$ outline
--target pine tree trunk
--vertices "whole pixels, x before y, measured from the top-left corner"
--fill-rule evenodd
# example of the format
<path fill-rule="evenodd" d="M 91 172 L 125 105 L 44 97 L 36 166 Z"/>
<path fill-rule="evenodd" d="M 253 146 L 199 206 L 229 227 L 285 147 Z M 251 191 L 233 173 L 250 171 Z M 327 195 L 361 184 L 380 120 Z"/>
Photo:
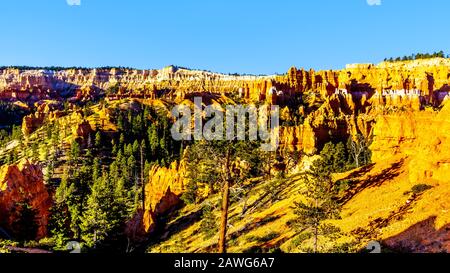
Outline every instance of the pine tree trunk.
<path fill-rule="evenodd" d="M 314 253 L 317 253 L 318 243 L 318 229 L 317 225 L 314 229 Z"/>
<path fill-rule="evenodd" d="M 143 148 L 141 144 L 140 151 L 140 159 L 141 177 L 141 181 L 142 201 L 142 208 L 145 213 L 145 189 L 144 172 L 144 165 L 143 152 Z"/>
<path fill-rule="evenodd" d="M 229 181 L 225 181 L 225 182 L 223 190 L 222 211 L 220 228 L 219 239 L 219 253 L 226 253 L 226 243 L 227 223 L 228 214 L 229 198 Z"/>
<path fill-rule="evenodd" d="M 225 164 L 226 178 L 224 182 L 222 200 L 222 207 L 221 220 L 219 234 L 219 247 L 218 252 L 221 253 L 226 253 L 226 244 L 227 222 L 228 218 L 229 196 L 230 177 L 229 175 L 230 159 L 230 150 L 228 150 L 227 153 L 226 160 Z"/>
<path fill-rule="evenodd" d="M 269 164 L 268 169 L 268 177 L 269 181 L 271 179 L 272 159 L 272 154 L 273 153 L 269 152 L 269 162 L 268 166 Z"/>

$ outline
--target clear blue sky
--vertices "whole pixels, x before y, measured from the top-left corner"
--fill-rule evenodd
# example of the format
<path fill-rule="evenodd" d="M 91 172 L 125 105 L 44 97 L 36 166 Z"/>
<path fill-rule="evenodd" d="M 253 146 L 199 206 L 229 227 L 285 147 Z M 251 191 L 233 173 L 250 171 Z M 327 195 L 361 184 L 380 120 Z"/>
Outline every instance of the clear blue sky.
<path fill-rule="evenodd" d="M 228 73 L 252 73 L 259 74 L 284 73 L 291 66 L 319 69 L 341 69 L 346 63 L 363 62 L 378 62 L 387 57 L 401 56 L 417 52 L 429 52 L 443 50 L 450 54 L 450 23 L 449 18 L 450 0 L 382 0 L 381 5 L 370 6 L 366 0 L 172 0 L 81 0 L 81 5 L 68 5 L 67 1 L 78 0 L 3 0 L 0 7 L 1 36 L 0 41 L 0 65 L 63 66 L 127 66 L 139 68 L 160 68 L 170 64 Z"/>

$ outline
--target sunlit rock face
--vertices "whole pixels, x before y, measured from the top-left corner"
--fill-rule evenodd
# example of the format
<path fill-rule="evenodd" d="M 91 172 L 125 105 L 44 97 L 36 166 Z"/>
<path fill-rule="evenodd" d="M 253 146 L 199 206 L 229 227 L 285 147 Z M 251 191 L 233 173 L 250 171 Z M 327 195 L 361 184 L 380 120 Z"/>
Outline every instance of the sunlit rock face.
<path fill-rule="evenodd" d="M 274 76 L 263 76 L 265 77 L 228 75 L 216 73 L 178 68 L 171 66 L 160 70 L 108 69 L 72 69 L 57 71 L 8 69 L 0 70 L 0 99 L 4 99 L 28 101 L 36 101 L 45 99 L 72 98 L 80 100 L 93 98 L 109 88 L 119 86 L 114 95 L 120 96 L 132 93 L 136 96 L 154 97 L 160 91 L 175 91 L 172 96 L 184 98 L 185 94 L 200 92 L 229 93 L 233 92 L 237 94 L 240 88 L 245 89 L 246 96 L 259 100 L 267 96 Z"/>
<path fill-rule="evenodd" d="M 391 63 L 347 65 L 346 69 L 338 70 L 319 71 L 299 69 L 293 67 L 284 75 L 260 76 L 232 75 L 180 68 L 171 66 L 158 70 L 113 69 L 70 69 L 57 71 L 6 69 L 0 70 L 0 99 L 27 100 L 34 101 L 52 98 L 72 98 L 80 100 L 94 98 L 109 88 L 116 87 L 113 96 L 130 95 L 152 97 L 166 93 L 176 98 L 183 99 L 187 94 L 207 92 L 226 94 L 233 94 L 254 102 L 280 103 L 291 97 L 300 95 L 311 90 L 319 92 L 321 96 L 331 95 L 338 90 L 358 96 L 366 96 L 366 100 L 376 93 L 381 94 L 386 91 L 391 94 L 421 95 L 425 100 L 437 103 L 442 100 L 450 89 L 449 82 L 450 61 L 448 59 L 437 58 L 433 59 Z"/>
<path fill-rule="evenodd" d="M 148 235 L 155 231 L 158 224 L 158 219 L 178 207 L 182 202 L 180 198 L 186 186 L 186 168 L 184 160 L 180 162 L 174 162 L 167 168 L 165 167 L 153 166 L 149 173 L 149 180 L 145 187 L 145 210 L 139 210 L 133 218 L 127 223 L 126 232 L 129 237 L 130 238 L 135 241 L 142 241 L 146 239 Z"/>
<path fill-rule="evenodd" d="M 107 69 L 76 69 L 57 71 L 7 69 L 0 71 L 0 99 L 33 105 L 35 112 L 23 118 L 22 129 L 25 136 L 32 134 L 47 121 L 57 119 L 62 126 L 70 125 L 67 131 L 61 129 L 62 139 L 69 133 L 85 147 L 96 128 L 86 120 L 81 111 L 75 111 L 62 119 L 61 101 L 66 100 L 83 101 L 105 95 L 111 100 L 129 97 L 155 99 L 162 97 L 173 103 L 190 101 L 196 96 L 225 99 L 241 103 L 278 104 L 284 107 L 294 100 L 300 98 L 301 102 L 298 109 L 303 116 L 302 122 L 290 126 L 282 125 L 280 129 L 280 150 L 296 150 L 308 155 L 317 154 L 326 142 L 333 141 L 344 141 L 359 134 L 367 138 L 374 137 L 371 146 L 372 160 L 376 165 L 397 160 L 404 162 L 399 171 L 403 175 L 400 180 L 408 182 L 406 190 L 419 183 L 432 182 L 441 186 L 449 183 L 450 163 L 450 120 L 449 89 L 450 83 L 450 61 L 446 59 L 424 60 L 392 63 L 348 65 L 345 69 L 333 71 L 319 71 L 291 68 L 285 75 L 263 76 L 248 76 L 230 75 L 179 68 L 172 66 L 159 70 Z M 43 180 L 41 167 L 25 161 L 17 165 L 1 166 L 0 171 L 0 227 L 14 235 L 14 223 L 20 220 L 19 204 L 26 204 L 34 212 L 37 225 L 36 238 L 47 236 L 47 224 L 51 200 Z M 169 167 L 152 166 L 145 188 L 145 205 L 127 225 L 127 234 L 145 239 L 157 229 L 160 219 L 182 204 L 181 196 L 186 187 L 186 162 L 173 162 Z M 427 245 L 426 236 L 429 232 L 420 225 L 405 236 L 422 233 L 420 246 Z M 448 232 L 440 227 L 437 240 L 448 238 Z M 404 240 L 399 237 L 386 242 L 394 247 Z M 438 223 L 448 223 L 438 217 Z M 288 120 L 291 114 L 285 111 Z M 429 229 L 428 222 L 423 225 Z M 354 206 L 360 211 L 361 206 Z M 54 101 L 54 105 L 46 101 Z"/>
<path fill-rule="evenodd" d="M 191 99 L 195 96 L 227 96 L 245 103 L 260 103 L 284 105 L 294 100 L 312 99 L 311 106 L 318 102 L 321 106 L 316 110 L 304 113 L 304 124 L 297 124 L 295 128 L 281 128 L 280 133 L 280 144 L 287 149 L 297 149 L 308 154 L 313 153 L 331 139 L 343 139 L 360 133 L 366 136 L 370 134 L 376 117 L 381 114 L 391 111 L 420 111 L 427 105 L 439 106 L 448 99 L 450 88 L 450 59 L 437 58 L 433 59 L 389 63 L 384 62 L 377 65 L 369 64 L 352 64 L 341 70 L 316 71 L 292 68 L 284 75 L 260 76 L 231 75 L 181 68 L 170 66 L 159 70 L 109 69 L 72 69 L 57 71 L 8 69 L 0 70 L 0 99 L 7 100 L 31 102 L 52 98 L 56 99 L 69 98 L 75 100 L 88 100 L 104 94 L 111 100 L 130 97 L 154 99 L 160 97 L 164 97 L 176 103 Z M 35 130 L 51 115 L 57 115 L 56 111 L 47 111 L 48 106 L 41 104 L 35 113 L 24 118 L 22 129 L 26 135 Z"/>
<path fill-rule="evenodd" d="M 347 65 L 346 69 L 334 71 L 320 71 L 316 72 L 312 70 L 308 71 L 291 68 L 288 73 L 288 81 L 290 86 L 297 92 L 304 92 L 310 89 L 319 90 L 323 93 L 331 94 L 336 88 L 352 94 L 361 93 L 366 93 L 370 96 L 376 93 L 381 94 L 385 91 L 390 94 L 399 96 L 412 94 L 424 96 L 428 100 L 435 100 L 442 99 L 443 94 L 450 91 L 449 84 L 450 60 L 441 58 L 435 58 L 433 59 L 390 63 L 384 62 L 377 65 L 369 64 L 359 64 Z"/>
<path fill-rule="evenodd" d="M 146 185 L 145 190 L 145 206 L 144 217 L 143 219 L 145 231 L 148 232 L 152 231 L 157 221 L 157 217 L 163 215 L 173 209 L 182 202 L 181 201 L 180 197 L 184 189 L 186 181 L 186 170 L 185 163 L 182 161 L 181 163 L 173 162 L 169 168 L 155 166 L 150 170 L 149 181 Z"/>
<path fill-rule="evenodd" d="M 44 238 L 47 234 L 47 226 L 49 218 L 49 211 L 52 201 L 44 182 L 42 168 L 25 160 L 16 165 L 5 165 L 0 168 L 0 226 L 6 230 L 14 237 L 24 235 L 31 236 L 30 238 L 35 239 Z M 35 234 L 17 234 L 21 232 L 14 228 L 19 223 L 24 220 L 28 221 L 27 225 L 32 226 L 36 225 Z M 31 213 L 26 215 L 22 208 L 26 206 Z M 29 217 L 25 219 L 22 217 Z"/>
<path fill-rule="evenodd" d="M 407 112 L 400 115 L 396 114 L 379 116 L 376 121 L 374 128 L 374 141 L 371 147 L 373 161 L 377 162 L 385 160 L 396 155 L 402 155 L 411 159 L 409 166 L 410 180 L 413 182 L 419 182 L 424 179 L 431 178 L 442 181 L 448 181 L 448 175 L 450 171 L 450 121 L 449 117 L 450 111 L 450 104 L 446 103 L 446 105 L 438 112 L 433 111 Z"/>
<path fill-rule="evenodd" d="M 369 181 L 374 184 L 352 198 L 346 206 L 347 211 L 357 211 L 362 215 L 348 216 L 347 223 L 361 221 L 358 225 L 365 227 L 373 225 L 384 217 L 391 220 L 386 225 L 373 229 L 386 246 L 399 251 L 414 252 L 450 252 L 450 244 L 448 240 L 450 236 L 449 222 L 450 180 L 448 175 L 450 171 L 450 118 L 450 105 L 446 101 L 441 109 L 433 109 L 429 108 L 419 111 L 409 109 L 405 111 L 378 113 L 373 124 L 373 141 L 370 147 L 373 164 L 366 168 L 357 170 L 367 174 L 361 178 L 360 182 Z M 420 185 L 430 187 L 424 192 L 411 190 Z M 389 218 L 389 210 L 391 215 L 398 213 L 402 216 Z M 364 219 L 371 219 L 367 224 Z"/>

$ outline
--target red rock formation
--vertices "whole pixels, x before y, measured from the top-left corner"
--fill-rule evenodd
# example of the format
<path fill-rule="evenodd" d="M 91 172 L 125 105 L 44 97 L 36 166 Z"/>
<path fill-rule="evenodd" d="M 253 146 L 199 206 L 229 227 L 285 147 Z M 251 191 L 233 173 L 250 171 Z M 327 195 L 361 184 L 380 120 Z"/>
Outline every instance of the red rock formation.
<path fill-rule="evenodd" d="M 418 111 L 431 101 L 437 107 L 448 96 L 450 89 L 450 59 L 434 59 L 392 63 L 348 65 L 345 69 L 333 71 L 319 71 L 291 68 L 285 76 L 250 76 L 228 75 L 203 71 L 188 70 L 172 66 L 159 70 L 102 69 L 68 70 L 54 72 L 33 70 L 29 71 L 9 70 L 0 71 L 0 97 L 11 97 L 15 93 L 24 93 L 28 96 L 37 90 L 50 90 L 47 94 L 55 94 L 63 96 L 65 92 L 74 91 L 77 100 L 94 97 L 100 90 L 105 90 L 116 85 L 120 87 L 117 94 L 113 94 L 113 98 L 117 98 L 130 96 L 155 98 L 163 93 L 176 102 L 181 102 L 189 95 L 203 94 L 238 95 L 247 102 L 264 102 L 270 104 L 281 104 L 288 101 L 293 96 L 310 95 L 317 103 L 322 105 L 318 110 L 308 114 L 304 125 L 289 129 L 283 129 L 280 136 L 282 144 L 287 147 L 296 147 L 308 153 L 312 153 L 330 139 L 330 133 L 333 137 L 342 138 L 359 133 L 366 135 L 370 134 L 375 115 L 389 111 L 406 110 Z M 24 133 L 32 132 L 41 124 L 44 117 L 40 112 L 24 118 L 23 129 Z"/>
<path fill-rule="evenodd" d="M 78 137 L 82 137 L 85 140 L 87 140 L 90 135 L 94 132 L 90 124 L 87 120 L 83 120 L 78 126 L 76 131 Z"/>
<path fill-rule="evenodd" d="M 51 120 L 62 116 L 62 113 L 57 110 L 58 106 L 57 104 L 53 104 L 45 102 L 40 104 L 36 103 L 36 113 L 28 115 L 23 118 L 22 125 L 22 131 L 25 136 L 27 136 L 32 133 L 36 130 L 43 125 L 46 119 L 50 119 Z"/>
<path fill-rule="evenodd" d="M 361 133 L 365 135 L 369 135 L 371 128 L 369 117 L 362 116 L 355 117 L 356 107 L 351 94 L 346 95 L 333 95 L 327 98 L 319 109 L 309 114 L 302 125 L 291 127 L 284 127 L 280 128 L 280 146 L 289 150 L 297 149 L 308 154 L 313 154 L 322 148 L 325 143 L 330 141 L 332 136 L 336 139 L 346 140 L 349 136 Z"/>
<path fill-rule="evenodd" d="M 41 126 L 42 126 L 46 116 L 44 113 L 36 112 L 33 114 L 28 115 L 23 118 L 22 127 L 22 131 L 25 136 L 29 135 Z"/>
<path fill-rule="evenodd" d="M 47 225 L 49 217 L 49 209 L 51 205 L 51 198 L 44 184 L 42 170 L 39 166 L 34 165 L 27 161 L 22 161 L 19 165 L 3 166 L 0 169 L 0 226 L 14 234 L 15 230 L 10 229 L 17 220 L 18 215 L 14 212 L 18 209 L 18 204 L 25 203 L 29 205 L 36 213 L 35 217 L 38 228 L 36 236 L 37 239 L 47 236 Z"/>
<path fill-rule="evenodd" d="M 146 236 L 154 231 L 159 217 L 163 216 L 178 206 L 182 203 L 180 197 L 184 190 L 186 182 L 186 169 L 184 161 L 182 161 L 178 164 L 177 162 L 172 163 L 169 168 L 156 166 L 153 166 L 150 171 L 149 181 L 145 188 L 145 211 L 139 210 L 134 218 L 127 223 L 126 234 L 135 241 L 140 241 L 146 238 Z"/>
<path fill-rule="evenodd" d="M 75 69 L 56 71 L 6 69 L 0 71 L 0 98 L 7 98 L 24 100 L 31 99 L 40 100 L 50 97 L 61 97 L 74 96 L 80 99 L 95 96 L 99 90 L 106 90 L 110 87 L 119 85 L 122 92 L 141 92 L 145 90 L 171 90 L 183 93 L 195 92 L 236 93 L 241 89 L 246 98 L 256 101 L 265 100 L 272 85 L 288 96 L 297 95 L 312 90 L 318 91 L 323 96 L 333 94 L 336 88 L 345 89 L 351 93 L 367 92 L 370 96 L 376 92 L 380 93 L 384 90 L 419 89 L 428 100 L 439 99 L 439 92 L 448 92 L 449 80 L 450 60 L 437 58 L 435 59 L 393 63 L 348 65 L 346 69 L 333 71 L 319 71 L 291 68 L 285 76 L 249 76 L 227 75 L 216 73 L 178 68 L 172 66 L 159 70 L 105 69 Z"/>
<path fill-rule="evenodd" d="M 179 164 L 175 161 L 169 168 L 154 166 L 150 171 L 150 179 L 145 189 L 145 209 L 143 221 L 144 221 L 145 232 L 151 232 L 153 229 L 155 224 L 156 218 L 172 210 L 175 206 L 179 205 L 181 201 L 179 197 L 183 192 L 186 181 L 185 174 L 186 176 L 186 168 L 183 161 Z"/>

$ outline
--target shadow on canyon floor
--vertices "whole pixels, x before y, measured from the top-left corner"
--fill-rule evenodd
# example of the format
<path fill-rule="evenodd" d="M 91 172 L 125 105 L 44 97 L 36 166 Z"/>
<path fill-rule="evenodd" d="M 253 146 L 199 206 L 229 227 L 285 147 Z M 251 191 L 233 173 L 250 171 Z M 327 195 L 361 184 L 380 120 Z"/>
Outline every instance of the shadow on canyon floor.
<path fill-rule="evenodd" d="M 245 205 L 244 211 L 241 216 L 252 213 L 254 211 L 263 208 L 267 208 L 275 202 L 281 201 L 289 196 L 288 192 L 289 193 L 293 191 L 296 186 L 292 181 L 300 179 L 298 174 L 293 177 L 286 178 L 280 179 L 275 179 L 267 183 L 271 184 L 263 188 L 263 193 L 256 200 L 249 204 Z"/>
<path fill-rule="evenodd" d="M 404 231 L 387 239 L 383 240 L 383 244 L 394 250 L 401 252 L 437 253 L 441 252 L 446 253 L 450 252 L 450 224 L 447 224 L 438 229 L 435 228 L 436 224 L 436 216 L 432 216 L 413 225 Z"/>
<path fill-rule="evenodd" d="M 404 158 L 398 162 L 393 163 L 389 168 L 383 170 L 375 175 L 371 175 L 356 183 L 351 185 L 350 189 L 346 193 L 341 199 L 340 202 L 343 204 L 347 203 L 347 202 L 364 189 L 372 187 L 377 187 L 381 185 L 387 181 L 391 180 L 398 176 L 401 172 L 400 170 L 404 163 Z M 374 168 L 375 164 L 370 164 L 352 173 L 347 177 L 342 180 L 351 180 L 356 179 L 363 176 L 368 173 Z"/>
<path fill-rule="evenodd" d="M 243 236 L 247 233 L 261 227 L 279 219 L 284 216 L 282 215 L 277 215 L 271 214 L 273 215 L 269 215 L 265 218 L 261 219 L 256 219 L 243 227 L 227 235 L 227 244 L 231 247 L 235 241 L 239 238 Z M 214 252 L 218 246 L 218 243 L 215 243 L 211 245 L 206 249 L 204 249 L 208 252 Z"/>
<path fill-rule="evenodd" d="M 414 193 L 410 196 L 406 202 L 394 210 L 390 212 L 390 214 L 386 217 L 379 217 L 373 220 L 365 227 L 360 227 L 356 229 L 351 232 L 356 238 L 362 239 L 366 239 L 370 238 L 373 239 L 377 239 L 380 231 L 394 222 L 401 221 L 407 213 L 409 213 L 414 204 L 420 199 L 423 193 L 421 193 Z"/>
<path fill-rule="evenodd" d="M 158 244 L 163 241 L 168 240 L 172 236 L 177 233 L 188 228 L 197 222 L 200 221 L 203 214 L 202 207 L 184 216 L 182 216 L 169 223 L 170 219 L 175 218 L 174 214 L 176 210 L 164 217 L 159 217 L 158 224 L 155 229 L 147 239 L 146 241 L 141 243 L 136 249 L 138 253 L 145 252 L 148 248 Z"/>

